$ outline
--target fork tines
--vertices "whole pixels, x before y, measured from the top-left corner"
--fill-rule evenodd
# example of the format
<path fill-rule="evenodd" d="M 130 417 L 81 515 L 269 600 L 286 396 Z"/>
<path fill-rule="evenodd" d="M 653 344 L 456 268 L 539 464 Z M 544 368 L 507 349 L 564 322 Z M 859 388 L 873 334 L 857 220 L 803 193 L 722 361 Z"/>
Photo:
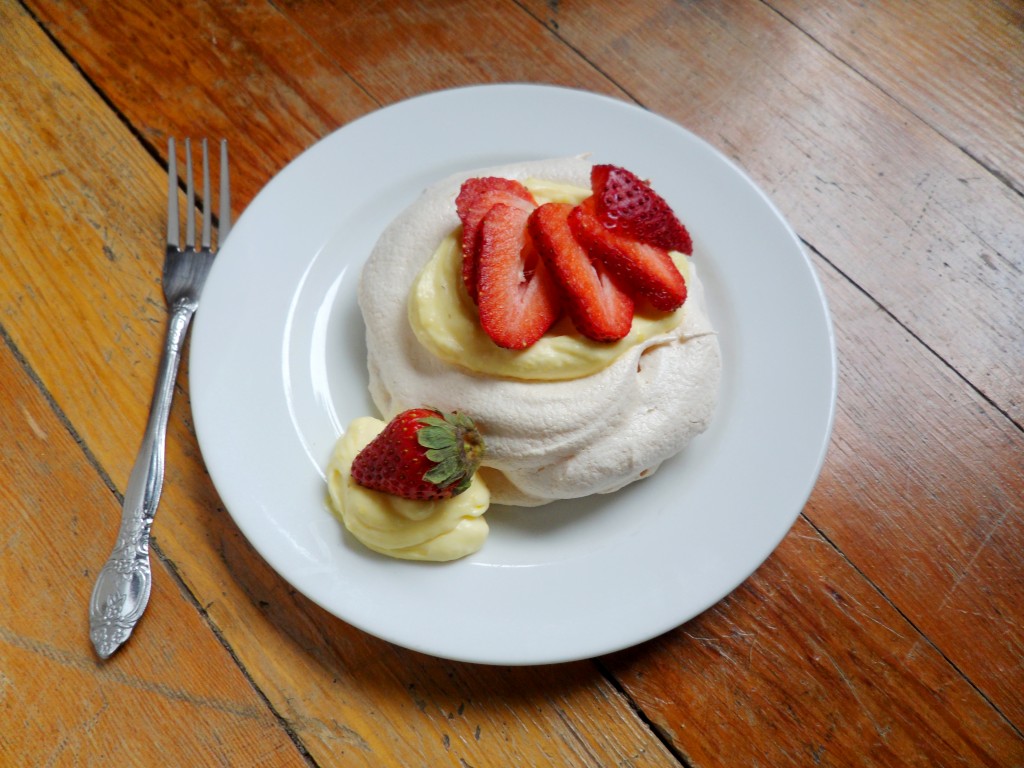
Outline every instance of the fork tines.
<path fill-rule="evenodd" d="M 178 210 L 178 177 L 175 139 L 171 137 L 168 144 L 168 216 L 167 239 L 168 247 L 180 250 L 180 228 Z M 218 249 L 226 238 L 231 226 L 231 207 L 227 141 L 222 139 L 220 143 L 220 202 L 218 218 Z M 209 159 L 207 138 L 201 140 L 202 152 L 202 197 L 203 217 L 200 247 L 209 252 L 212 248 L 212 220 Z M 191 139 L 185 138 L 187 211 L 186 216 L 186 249 L 195 249 L 196 242 L 195 219 L 196 198 L 193 182 Z"/>

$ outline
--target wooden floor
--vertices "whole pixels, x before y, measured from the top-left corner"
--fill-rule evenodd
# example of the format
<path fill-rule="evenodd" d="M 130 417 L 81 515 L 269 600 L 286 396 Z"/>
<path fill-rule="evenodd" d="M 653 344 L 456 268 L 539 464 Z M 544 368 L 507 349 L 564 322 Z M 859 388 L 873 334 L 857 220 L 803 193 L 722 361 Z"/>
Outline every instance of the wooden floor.
<path fill-rule="evenodd" d="M 804 2 L 800 0 L 420 2 L 0 0 L 0 589 L 0 764 L 13 766 L 200 765 L 263 766 L 1024 766 L 1024 4 L 1018 0 Z M 255 553 L 227 514 L 206 472 L 191 423 L 186 362 L 169 426 L 167 482 L 154 532 L 155 582 L 150 608 L 126 649 L 102 663 L 89 644 L 86 607 L 96 573 L 109 551 L 128 475 L 144 426 L 166 318 L 160 284 L 167 137 L 205 132 L 231 141 L 235 214 L 293 157 L 333 130 L 382 106 L 435 89 L 491 82 L 538 82 L 582 88 L 643 106 L 699 134 L 746 170 L 793 225 L 825 286 L 838 346 L 839 392 L 834 433 L 821 477 L 793 529 L 765 564 L 722 603 L 660 638 L 605 658 L 547 667 L 492 667 L 443 661 L 390 645 L 347 625 L 298 594 Z"/>

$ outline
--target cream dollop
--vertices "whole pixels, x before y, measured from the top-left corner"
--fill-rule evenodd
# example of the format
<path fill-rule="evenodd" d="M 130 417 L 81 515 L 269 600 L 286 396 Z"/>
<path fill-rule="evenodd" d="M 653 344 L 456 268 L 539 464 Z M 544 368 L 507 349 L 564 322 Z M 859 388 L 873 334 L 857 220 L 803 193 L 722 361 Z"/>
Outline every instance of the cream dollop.
<path fill-rule="evenodd" d="M 422 344 L 409 322 L 408 297 L 418 276 L 443 241 L 460 226 L 453 202 L 464 179 L 492 175 L 522 180 L 533 178 L 586 188 L 592 164 L 581 157 L 529 162 L 456 174 L 432 186 L 390 224 L 380 238 L 362 272 L 358 300 L 365 321 L 370 394 L 385 418 L 425 403 L 446 410 L 460 410 L 470 415 L 484 435 L 489 449 L 481 471 L 495 503 L 530 505 L 612 491 L 650 474 L 708 426 L 716 404 L 721 364 L 718 342 L 706 312 L 702 284 L 693 262 L 689 263 L 688 297 L 677 326 L 640 340 L 598 371 L 582 377 L 553 381 L 531 381 L 479 373 L 443 359 Z M 701 259 L 698 237 L 694 261 Z"/>
<path fill-rule="evenodd" d="M 353 536 L 369 548 L 379 553 L 402 559 L 437 561 L 447 561 L 460 558 L 479 550 L 488 536 L 488 525 L 482 516 L 489 506 L 490 494 L 485 482 L 477 475 L 467 490 L 451 499 L 431 502 L 406 499 L 360 486 L 351 477 L 351 467 L 355 456 L 385 428 L 385 422 L 371 417 L 362 417 L 354 420 L 337 442 L 327 468 L 328 491 L 333 510 Z"/>

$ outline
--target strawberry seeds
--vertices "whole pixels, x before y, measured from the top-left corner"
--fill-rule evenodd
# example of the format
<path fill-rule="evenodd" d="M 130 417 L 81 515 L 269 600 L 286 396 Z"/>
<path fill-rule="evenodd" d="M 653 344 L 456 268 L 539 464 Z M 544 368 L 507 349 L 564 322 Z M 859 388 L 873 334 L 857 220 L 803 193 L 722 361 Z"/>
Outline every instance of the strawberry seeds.
<path fill-rule="evenodd" d="M 561 203 L 538 205 L 527 188 L 518 181 L 496 177 L 471 178 L 463 184 L 455 204 L 462 224 L 462 278 L 469 296 L 477 303 L 482 328 L 499 347 L 524 350 L 540 339 L 565 311 L 583 337 L 601 342 L 614 342 L 629 334 L 637 302 L 645 302 L 659 311 L 670 312 L 681 307 L 686 298 L 686 282 L 669 254 L 670 249 L 690 256 L 693 246 L 688 233 L 665 200 L 632 172 L 612 165 L 596 165 L 591 170 L 591 195 L 577 206 Z"/>

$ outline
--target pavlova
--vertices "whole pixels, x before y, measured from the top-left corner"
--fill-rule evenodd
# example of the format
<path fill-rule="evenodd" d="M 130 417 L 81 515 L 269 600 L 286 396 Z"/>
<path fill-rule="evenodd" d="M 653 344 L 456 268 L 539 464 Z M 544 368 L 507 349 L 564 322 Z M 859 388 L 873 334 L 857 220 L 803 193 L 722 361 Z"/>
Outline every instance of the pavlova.
<path fill-rule="evenodd" d="M 669 205 L 649 184 L 624 168 L 570 158 L 520 163 L 455 175 L 430 187 L 384 231 L 364 267 L 359 284 L 359 304 L 365 321 L 370 393 L 384 420 L 358 418 L 340 439 L 327 472 L 332 505 L 349 530 L 370 549 L 405 559 L 450 560 L 478 550 L 488 533 L 482 515 L 490 503 L 531 506 L 615 490 L 647 476 L 707 427 L 715 409 L 721 366 L 718 342 L 709 320 L 689 234 Z"/>

